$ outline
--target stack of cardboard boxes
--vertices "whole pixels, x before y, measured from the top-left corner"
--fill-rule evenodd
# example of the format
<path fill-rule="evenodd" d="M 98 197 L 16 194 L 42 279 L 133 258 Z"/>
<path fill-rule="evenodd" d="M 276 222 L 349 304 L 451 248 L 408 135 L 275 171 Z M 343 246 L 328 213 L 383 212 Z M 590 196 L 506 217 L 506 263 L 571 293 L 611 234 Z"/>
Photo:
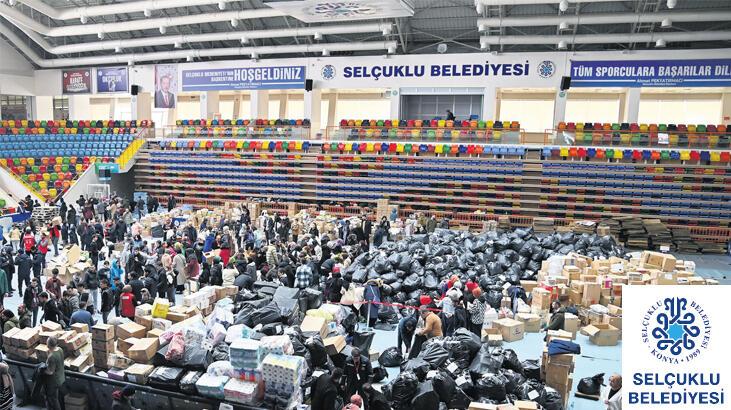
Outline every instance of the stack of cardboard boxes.
<path fill-rule="evenodd" d="M 74 371 L 82 372 L 86 373 L 91 371 L 94 364 L 91 340 L 91 334 L 87 324 L 74 324 L 69 331 L 64 332 L 61 336 L 58 337 L 59 345 L 63 350 L 65 359 L 64 362 L 65 368 Z"/>
<path fill-rule="evenodd" d="M 82 252 L 78 245 L 71 245 L 63 249 L 62 249 L 58 256 L 54 257 L 47 263 L 47 267 L 44 271 L 45 276 L 50 277 L 54 268 L 59 270 L 59 279 L 65 283 L 69 283 L 75 274 L 80 274 L 86 268 L 91 266 L 87 252 Z"/>
<path fill-rule="evenodd" d="M 541 370 L 543 379 L 546 385 L 555 389 L 561 394 L 564 402 L 564 407 L 568 407 L 568 401 L 573 385 L 573 375 L 576 359 L 575 355 L 571 354 L 548 355 L 548 344 L 552 340 L 571 340 L 571 336 L 568 332 L 560 331 L 549 331 L 547 338 L 547 343 L 543 351 L 541 363 Z"/>
<path fill-rule="evenodd" d="M 105 370 L 109 369 L 109 356 L 116 352 L 115 341 L 115 326 L 104 324 L 97 324 L 92 329 L 92 352 L 94 361 L 94 365 L 97 370 Z"/>
<path fill-rule="evenodd" d="M 541 408 L 537 402 L 528 400 L 517 400 L 510 404 L 491 404 L 479 402 L 473 402 L 469 404 L 468 410 L 536 410 Z"/>
<path fill-rule="evenodd" d="M 36 357 L 36 347 L 40 341 L 40 327 L 28 328 L 23 329 L 15 328 L 11 329 L 3 335 L 3 347 L 7 355 L 13 359 L 24 360 L 34 360 Z"/>

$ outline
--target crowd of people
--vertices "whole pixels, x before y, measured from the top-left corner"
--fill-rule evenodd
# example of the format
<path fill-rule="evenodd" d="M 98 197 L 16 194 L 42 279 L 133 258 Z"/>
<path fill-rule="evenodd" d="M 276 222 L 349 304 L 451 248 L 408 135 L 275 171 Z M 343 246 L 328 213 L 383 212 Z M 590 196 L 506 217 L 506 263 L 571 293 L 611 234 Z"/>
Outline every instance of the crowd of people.
<path fill-rule="evenodd" d="M 264 211 L 254 217 L 245 206 L 240 207 L 233 218 L 212 222 L 204 219 L 197 227 L 190 222 L 178 224 L 168 215 L 163 221 L 161 235 L 144 236 L 140 219 L 147 213 L 165 210 L 156 197 L 129 199 L 117 197 L 102 199 L 81 197 L 73 204 L 58 202 L 59 216 L 43 226 L 35 226 L 31 219 L 23 226 L 15 226 L 4 236 L 0 259 L 0 320 L 4 332 L 14 327 L 26 328 L 51 320 L 66 328 L 73 324 L 117 323 L 121 320 L 134 319 L 136 305 L 153 302 L 156 297 L 167 298 L 173 306 L 178 295 L 191 286 L 198 288 L 211 285 L 231 286 L 252 290 L 256 281 L 267 281 L 289 287 L 303 289 L 313 287 L 321 290 L 325 301 L 339 304 L 351 288 L 342 273 L 357 256 L 392 239 L 391 227 L 394 217 L 383 217 L 374 224 L 370 213 L 335 221 L 336 229 L 321 234 L 316 223 L 308 216 L 293 219 Z M 487 302 L 476 277 L 464 278 L 454 275 L 440 283 L 438 291 L 424 292 L 415 305 L 401 307 L 401 317 L 396 326 L 398 347 L 410 358 L 416 357 L 425 341 L 432 337 L 451 336 L 458 328 L 467 328 L 479 336 L 486 322 L 497 318 L 497 313 Z M 321 376 L 313 387 L 313 409 L 354 408 L 389 409 L 386 399 L 372 385 L 372 367 L 368 358 L 356 348 L 344 368 Z M 88 267 L 64 282 L 56 269 L 45 270 L 47 260 L 69 244 L 75 244 L 88 254 Z M 54 338 L 49 338 L 48 347 L 53 352 L 46 366 L 48 408 L 59 408 L 58 393 L 63 394 L 63 354 Z M 372 328 L 378 320 L 382 300 L 380 279 L 373 279 L 364 284 L 359 301 L 365 304 L 358 313 Z M 411 233 L 430 233 L 449 224 L 432 217 L 416 216 L 403 228 Z M 507 290 L 515 310 L 519 301 L 528 302 L 526 293 L 517 285 Z M 2 307 L 3 299 L 16 293 L 23 298 L 16 312 Z M 554 306 L 556 314 L 549 328 L 560 328 L 559 319 L 567 307 Z M 168 212 L 177 206 L 177 200 L 172 195 L 164 200 Z M 127 391 L 115 393 L 121 401 L 127 397 Z M 204 255 L 214 250 L 218 256 L 210 259 Z"/>

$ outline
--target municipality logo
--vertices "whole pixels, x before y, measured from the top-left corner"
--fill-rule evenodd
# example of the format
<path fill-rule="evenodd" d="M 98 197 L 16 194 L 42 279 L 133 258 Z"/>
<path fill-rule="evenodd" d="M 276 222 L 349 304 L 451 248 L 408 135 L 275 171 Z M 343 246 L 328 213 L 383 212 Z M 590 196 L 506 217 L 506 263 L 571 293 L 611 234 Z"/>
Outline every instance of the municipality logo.
<path fill-rule="evenodd" d="M 552 76 L 554 74 L 555 70 L 555 65 L 552 61 L 546 60 L 541 62 L 538 66 L 538 73 L 540 77 L 544 78 L 548 78 Z"/>
<path fill-rule="evenodd" d="M 641 331 L 642 340 L 656 359 L 664 363 L 678 364 L 690 362 L 699 356 L 702 350 L 707 349 L 710 339 L 710 321 L 702 306 L 695 301 L 680 297 L 672 297 L 659 300 L 649 307 L 643 316 Z"/>
<path fill-rule="evenodd" d="M 335 68 L 332 64 L 328 64 L 324 66 L 323 67 L 321 71 L 322 78 L 325 80 L 332 80 L 335 78 L 336 72 Z"/>

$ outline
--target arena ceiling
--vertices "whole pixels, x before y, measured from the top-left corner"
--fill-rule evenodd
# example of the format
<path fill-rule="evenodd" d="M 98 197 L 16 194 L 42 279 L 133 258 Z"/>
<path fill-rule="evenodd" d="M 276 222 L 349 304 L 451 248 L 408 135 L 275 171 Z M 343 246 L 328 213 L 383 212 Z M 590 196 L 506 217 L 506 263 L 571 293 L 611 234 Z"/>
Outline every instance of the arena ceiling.
<path fill-rule="evenodd" d="M 340 55 L 409 54 L 483 52 L 521 52 L 567 50 L 614 50 L 723 48 L 731 46 L 731 0 L 360 0 L 340 1 L 304 0 L 0 0 L 0 34 L 38 67 L 149 63 L 163 61 L 206 61 L 210 60 Z"/>

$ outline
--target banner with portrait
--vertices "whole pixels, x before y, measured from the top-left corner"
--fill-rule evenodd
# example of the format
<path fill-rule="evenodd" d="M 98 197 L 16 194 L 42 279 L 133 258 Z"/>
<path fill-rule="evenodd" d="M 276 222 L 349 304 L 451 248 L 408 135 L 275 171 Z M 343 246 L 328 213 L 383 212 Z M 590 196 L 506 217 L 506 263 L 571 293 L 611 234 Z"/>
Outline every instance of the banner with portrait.
<path fill-rule="evenodd" d="M 155 66 L 155 87 L 154 104 L 155 108 L 176 108 L 176 99 L 178 91 L 178 71 L 177 64 L 163 64 Z"/>

